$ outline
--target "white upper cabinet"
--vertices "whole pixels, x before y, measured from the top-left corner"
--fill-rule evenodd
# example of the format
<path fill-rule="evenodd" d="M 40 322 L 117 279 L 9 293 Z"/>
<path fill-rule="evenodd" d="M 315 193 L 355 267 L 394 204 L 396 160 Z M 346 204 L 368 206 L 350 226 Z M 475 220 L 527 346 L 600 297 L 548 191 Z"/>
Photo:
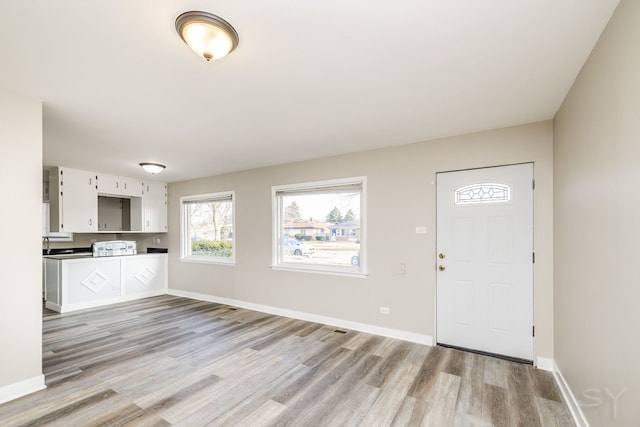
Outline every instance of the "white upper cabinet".
<path fill-rule="evenodd" d="M 167 183 L 151 181 L 143 181 L 143 197 L 144 227 L 143 231 L 148 232 L 164 232 L 168 231 L 167 220 Z"/>
<path fill-rule="evenodd" d="M 98 232 L 97 176 L 95 173 L 65 168 L 54 168 L 50 174 L 51 231 L 72 232 Z"/>
<path fill-rule="evenodd" d="M 101 194 L 126 196 L 135 197 L 142 197 L 142 180 L 131 178 L 115 176 L 112 175 L 98 174 L 98 192 Z"/>
<path fill-rule="evenodd" d="M 120 177 L 121 183 L 122 192 L 121 194 L 125 196 L 129 196 L 142 197 L 143 184 L 142 180 L 136 179 L 134 178 Z"/>
<path fill-rule="evenodd" d="M 50 200 L 50 217 L 51 231 L 82 233 L 101 232 L 167 232 L 167 183 L 152 181 L 143 181 L 139 179 L 109 175 L 58 167 L 51 170 L 49 186 Z"/>

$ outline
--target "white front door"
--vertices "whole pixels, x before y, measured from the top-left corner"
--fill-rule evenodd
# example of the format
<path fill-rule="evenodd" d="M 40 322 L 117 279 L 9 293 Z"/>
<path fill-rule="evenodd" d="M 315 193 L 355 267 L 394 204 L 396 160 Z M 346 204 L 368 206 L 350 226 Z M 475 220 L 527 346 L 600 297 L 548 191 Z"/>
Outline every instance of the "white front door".
<path fill-rule="evenodd" d="M 441 173 L 437 173 L 437 343 L 460 347 L 533 361 L 533 165 L 529 163 L 517 165 Z"/>

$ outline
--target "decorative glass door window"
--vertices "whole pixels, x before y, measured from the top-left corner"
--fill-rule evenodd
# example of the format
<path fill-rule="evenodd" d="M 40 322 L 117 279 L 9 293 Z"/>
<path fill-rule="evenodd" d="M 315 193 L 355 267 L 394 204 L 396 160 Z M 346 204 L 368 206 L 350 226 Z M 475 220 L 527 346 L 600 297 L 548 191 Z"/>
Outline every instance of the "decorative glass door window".
<path fill-rule="evenodd" d="M 495 183 L 480 183 L 463 186 L 454 190 L 454 204 L 457 205 L 479 204 L 494 203 L 506 203 L 511 201 L 511 186 L 503 184 Z"/>

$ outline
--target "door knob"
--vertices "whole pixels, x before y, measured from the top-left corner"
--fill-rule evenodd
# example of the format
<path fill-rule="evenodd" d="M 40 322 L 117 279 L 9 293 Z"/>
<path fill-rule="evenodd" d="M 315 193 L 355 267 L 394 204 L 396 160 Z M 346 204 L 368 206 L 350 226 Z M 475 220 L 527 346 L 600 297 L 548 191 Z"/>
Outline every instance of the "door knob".
<path fill-rule="evenodd" d="M 443 271 L 447 268 L 443 265 L 439 265 L 439 268 L 438 266 L 439 271 Z"/>

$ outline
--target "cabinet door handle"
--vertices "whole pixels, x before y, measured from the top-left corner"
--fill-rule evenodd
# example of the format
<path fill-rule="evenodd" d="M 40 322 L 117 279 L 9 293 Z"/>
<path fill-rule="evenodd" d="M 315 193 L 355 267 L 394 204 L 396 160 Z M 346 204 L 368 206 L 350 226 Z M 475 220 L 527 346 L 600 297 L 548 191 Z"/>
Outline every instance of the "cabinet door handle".
<path fill-rule="evenodd" d="M 116 182 L 116 189 L 120 188 L 119 187 L 119 182 Z"/>
<path fill-rule="evenodd" d="M 91 227 L 92 223 L 92 219 L 89 219 L 89 224 Z"/>
<path fill-rule="evenodd" d="M 126 191 L 127 187 L 127 183 L 124 183 L 124 188 Z"/>
<path fill-rule="evenodd" d="M 89 185 L 92 185 L 92 178 L 89 178 Z"/>

